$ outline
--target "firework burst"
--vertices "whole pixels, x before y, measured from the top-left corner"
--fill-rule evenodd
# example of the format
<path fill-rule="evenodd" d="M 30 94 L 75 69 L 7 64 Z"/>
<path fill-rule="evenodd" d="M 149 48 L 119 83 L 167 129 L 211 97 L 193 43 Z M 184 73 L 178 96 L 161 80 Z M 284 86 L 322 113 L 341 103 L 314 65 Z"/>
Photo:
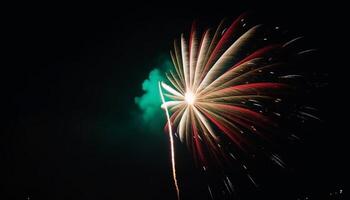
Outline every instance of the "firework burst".
<path fill-rule="evenodd" d="M 254 137 L 266 144 L 271 142 L 271 135 L 278 126 L 278 118 L 282 115 L 278 111 L 277 106 L 282 100 L 293 88 L 289 83 L 290 79 L 298 77 L 300 75 L 286 73 L 283 69 L 285 63 L 282 58 L 286 49 L 301 37 L 283 42 L 278 42 L 266 37 L 264 26 L 260 25 L 249 25 L 246 21 L 246 15 L 242 15 L 226 27 L 224 19 L 215 30 L 209 28 L 200 35 L 195 24 L 192 25 L 191 32 L 187 40 L 183 34 L 179 40 L 174 40 L 174 48 L 170 53 L 175 68 L 167 73 L 168 83 L 160 82 L 159 87 L 163 103 L 161 107 L 165 109 L 168 121 L 165 128 L 170 136 L 173 174 L 178 196 L 179 192 L 176 178 L 173 134 L 178 136 L 181 142 L 185 143 L 192 152 L 198 165 L 205 170 L 214 165 L 222 166 L 226 162 L 236 158 L 234 154 L 243 153 L 250 153 L 256 151 L 258 146 L 250 137 Z M 277 154 L 269 153 L 269 158 L 283 168 L 285 164 Z M 231 180 L 226 176 L 225 185 L 228 191 L 233 190 Z M 228 144 L 232 144 L 237 148 L 235 153 L 223 147 Z M 256 184 L 252 177 L 248 175 L 252 183 Z M 213 192 L 208 187 L 210 194 Z M 274 28 L 277 32 L 279 27 Z M 298 54 L 306 53 L 302 51 Z"/>

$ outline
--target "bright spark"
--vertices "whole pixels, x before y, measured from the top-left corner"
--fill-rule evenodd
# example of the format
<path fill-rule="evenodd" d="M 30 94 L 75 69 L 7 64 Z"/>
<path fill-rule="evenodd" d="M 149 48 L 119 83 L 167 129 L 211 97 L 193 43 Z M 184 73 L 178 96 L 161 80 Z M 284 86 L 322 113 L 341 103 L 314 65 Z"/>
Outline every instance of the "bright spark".
<path fill-rule="evenodd" d="M 185 100 L 187 104 L 192 105 L 195 103 L 196 97 L 194 93 L 190 91 L 186 92 L 185 96 Z"/>

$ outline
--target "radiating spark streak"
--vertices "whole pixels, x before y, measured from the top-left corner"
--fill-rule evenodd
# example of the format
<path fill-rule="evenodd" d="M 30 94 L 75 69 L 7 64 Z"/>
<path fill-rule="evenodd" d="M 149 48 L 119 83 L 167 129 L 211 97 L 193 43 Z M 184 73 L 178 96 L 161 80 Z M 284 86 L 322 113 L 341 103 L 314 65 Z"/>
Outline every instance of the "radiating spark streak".
<path fill-rule="evenodd" d="M 276 112 L 272 112 L 277 116 L 281 116 L 281 114 Z"/>
<path fill-rule="evenodd" d="M 226 180 L 223 180 L 225 186 L 228 192 L 231 194 L 231 191 L 229 187 L 226 182 Z"/>
<path fill-rule="evenodd" d="M 213 199 L 214 199 L 210 186 L 208 184 L 208 190 L 212 200 Z"/>
<path fill-rule="evenodd" d="M 276 49 L 280 47 L 280 45 L 276 44 L 272 44 L 274 45 L 270 45 L 257 50 L 256 51 L 245 58 L 237 63 L 233 65 L 234 66 L 230 68 L 233 69 L 246 62 L 250 62 L 260 58 L 271 51 Z"/>
<path fill-rule="evenodd" d="M 263 99 L 274 99 L 270 96 L 258 95 L 235 95 L 233 96 L 214 97 L 208 97 L 207 99 L 214 102 L 225 101 L 231 101 L 231 102 L 235 100 L 242 100 L 242 99 L 246 100 L 250 98 Z M 198 100 L 201 100 L 201 98 L 198 98 Z"/>
<path fill-rule="evenodd" d="M 280 167 L 285 168 L 285 164 L 286 165 L 283 161 L 278 155 L 274 154 L 271 155 L 271 160 L 273 161 L 280 166 Z"/>
<path fill-rule="evenodd" d="M 212 94 L 218 91 L 219 90 L 226 88 L 229 86 L 233 85 L 237 85 L 244 80 L 248 79 L 250 75 L 251 76 L 254 75 L 261 70 L 265 70 L 271 68 L 277 67 L 278 66 L 282 64 L 280 63 L 276 63 L 262 67 L 256 68 L 258 69 L 249 70 L 246 72 L 242 72 L 234 74 L 237 76 L 233 76 L 227 81 L 222 83 L 216 87 L 210 87 L 211 90 L 208 90 L 205 94 L 201 94 L 204 90 L 199 94 L 204 96 L 210 92 Z M 234 67 L 233 71 L 235 69 Z"/>
<path fill-rule="evenodd" d="M 311 114 L 305 112 L 299 111 L 300 114 L 307 116 L 316 120 L 321 120 L 319 118 Z"/>
<path fill-rule="evenodd" d="M 196 65 L 194 77 L 193 88 L 195 91 L 197 88 L 197 83 L 198 83 L 201 76 L 200 76 L 204 66 L 204 63 L 205 57 L 207 53 L 210 43 L 209 34 L 209 30 L 207 30 L 204 34 L 201 42 L 199 51 L 198 60 Z"/>
<path fill-rule="evenodd" d="M 306 106 L 303 108 L 315 111 L 317 111 L 317 109 L 313 107 Z"/>
<path fill-rule="evenodd" d="M 239 66 L 226 72 L 220 76 L 200 92 L 200 94 L 204 94 L 209 92 L 215 89 L 219 86 L 223 84 L 223 83 L 227 83 L 228 81 L 232 80 L 232 79 L 235 75 L 242 74 L 237 70 L 242 70 L 251 66 L 252 66 L 252 63 L 249 63 L 252 61 L 243 63 Z"/>
<path fill-rule="evenodd" d="M 317 49 L 307 49 L 309 50 L 305 50 L 298 53 L 298 55 L 299 55 L 311 52 L 317 51 Z"/>
<path fill-rule="evenodd" d="M 258 103 L 260 102 L 254 99 L 248 99 L 248 101 Z"/>
<path fill-rule="evenodd" d="M 219 26 L 216 31 L 212 42 L 210 45 L 210 49 L 209 53 L 210 53 L 209 59 L 205 66 L 205 72 L 207 72 L 212 65 L 219 57 L 225 50 L 225 47 L 230 40 L 232 40 L 232 37 L 236 30 L 235 30 L 239 24 L 240 19 L 244 16 L 246 15 L 244 14 L 243 14 L 234 21 L 228 29 L 224 27 L 223 28 L 223 24 L 224 20 L 222 20 Z M 203 78 L 203 76 L 201 76 L 201 81 Z M 220 34 L 221 38 L 218 38 Z M 197 92 L 197 86 L 195 89 Z M 217 39 L 218 41 L 216 45 L 216 43 Z"/>
<path fill-rule="evenodd" d="M 245 42 L 251 38 L 260 26 L 258 25 L 257 25 L 245 33 L 237 40 L 233 43 L 230 47 L 220 58 L 213 66 L 208 72 L 199 86 L 197 91 L 199 91 L 213 81 L 213 80 L 222 69 L 225 65 L 227 63 L 232 60 L 241 48 L 240 48 Z"/>
<path fill-rule="evenodd" d="M 283 76 L 279 76 L 278 78 L 287 79 L 295 78 L 299 78 L 303 76 L 301 75 L 287 75 Z"/>
<path fill-rule="evenodd" d="M 172 124 L 177 124 L 181 117 L 185 109 L 186 108 L 182 105 L 178 105 L 173 107 L 169 110 L 172 111 L 173 111 L 173 113 L 170 117 L 170 120 Z M 166 123 L 166 126 L 164 128 L 167 133 L 168 131 L 168 123 Z M 176 135 L 178 134 L 176 133 L 175 133 Z"/>
<path fill-rule="evenodd" d="M 172 111 L 175 111 L 173 110 L 174 108 L 181 109 L 185 107 L 185 106 L 182 100 L 178 100 L 182 102 L 181 103 L 177 105 L 175 105 L 169 109 Z"/>
<path fill-rule="evenodd" d="M 204 58 L 204 64 L 203 69 L 198 81 L 198 84 L 202 81 L 205 75 L 211 66 L 213 61 L 213 53 L 212 53 L 217 44 L 220 39 L 221 33 L 224 28 L 224 20 L 222 20 L 216 30 L 212 38 L 210 38 L 210 44 Z M 197 91 L 198 87 L 195 88 L 195 91 Z"/>
<path fill-rule="evenodd" d="M 226 175 L 226 179 L 230 187 L 232 192 L 234 192 L 234 188 L 232 183 L 228 177 Z"/>
<path fill-rule="evenodd" d="M 181 51 L 181 47 L 177 46 L 179 45 L 177 41 L 175 39 L 174 43 L 174 47 L 175 55 L 177 61 L 179 74 L 178 74 L 180 78 L 183 83 L 185 82 L 183 68 L 182 60 Z"/>
<path fill-rule="evenodd" d="M 174 106 L 179 104 L 183 102 L 181 101 L 168 101 L 164 103 L 161 105 L 161 108 L 165 109 L 165 108 Z"/>
<path fill-rule="evenodd" d="M 206 128 L 213 138 L 217 140 L 217 138 L 208 121 L 197 109 L 197 108 L 194 107 L 194 110 L 195 112 L 198 116 L 200 120 L 205 127 Z"/>
<path fill-rule="evenodd" d="M 214 81 L 205 88 L 204 88 L 202 92 L 203 94 L 205 90 L 210 88 L 214 88 L 219 85 L 223 83 L 224 82 L 228 82 L 224 80 L 226 79 L 232 79 L 231 76 L 235 74 L 238 74 L 238 70 L 242 70 L 242 68 L 245 68 L 250 66 L 256 62 L 254 61 L 261 60 L 261 58 L 260 57 L 269 52 L 281 46 L 279 45 L 270 45 L 266 47 L 264 47 L 256 51 L 234 65 L 231 69 L 220 76 Z M 258 70 L 261 71 L 261 69 Z"/>
<path fill-rule="evenodd" d="M 181 82 L 182 84 L 183 80 L 181 68 L 179 63 L 179 59 L 177 58 L 176 49 L 176 44 L 174 40 L 175 55 L 173 52 L 174 51 L 170 51 L 171 56 L 176 72 L 179 78 L 179 82 Z"/>
<path fill-rule="evenodd" d="M 184 139 L 186 127 L 186 124 L 185 124 L 187 120 L 188 116 L 188 110 L 187 108 L 182 116 L 181 120 L 180 120 L 178 132 L 179 132 L 180 139 L 183 143 Z"/>
<path fill-rule="evenodd" d="M 166 105 L 165 104 L 165 101 L 161 87 L 161 83 L 159 81 L 158 85 L 161 98 L 162 102 L 165 106 L 165 110 L 166 115 L 168 123 L 169 134 L 171 150 L 171 158 L 172 166 L 173 178 L 177 194 L 177 199 L 180 200 L 180 193 L 177 181 L 176 173 L 175 158 L 175 153 L 174 146 L 173 135 L 171 125 L 171 123 L 168 110 Z"/>
<path fill-rule="evenodd" d="M 303 36 L 302 36 L 295 38 L 291 40 L 283 45 L 282 46 L 282 47 L 286 47 L 296 41 L 303 38 Z"/>
<path fill-rule="evenodd" d="M 190 70 L 189 72 L 190 76 L 190 87 L 192 87 L 194 80 L 194 76 L 196 64 L 198 59 L 197 60 L 198 55 L 198 51 L 197 51 L 199 43 L 198 45 L 198 41 L 197 34 L 195 23 L 192 24 L 190 39 L 190 62 L 189 60 Z"/>
<path fill-rule="evenodd" d="M 247 174 L 247 176 L 254 185 L 256 187 L 258 187 L 258 185 L 251 176 L 250 174 Z"/>
<path fill-rule="evenodd" d="M 235 77 L 234 77 L 229 81 L 222 86 L 227 87 L 228 85 L 232 85 L 234 82 L 237 85 L 239 83 L 243 80 L 247 80 L 250 76 L 258 74 L 257 73 L 257 72 L 268 69 L 277 67 L 281 65 L 281 63 L 276 63 L 269 65 L 257 68 L 257 69 L 250 70 L 246 72 L 242 73 Z M 221 86 L 220 88 L 222 88 Z"/>
<path fill-rule="evenodd" d="M 261 90 L 268 89 L 272 90 L 271 89 L 285 88 L 286 86 L 285 84 L 275 83 L 269 83 L 265 82 L 267 83 L 256 83 L 240 85 L 233 86 L 224 88 L 225 89 L 218 90 L 209 94 L 205 95 L 202 95 L 206 98 L 209 98 L 221 96 L 235 96 L 240 93 L 246 93 L 250 92 L 254 94 L 256 94 Z"/>
<path fill-rule="evenodd" d="M 170 70 L 170 74 L 166 73 L 166 76 L 171 83 L 176 89 L 182 93 L 184 92 L 182 84 L 178 79 L 175 74 L 171 71 Z"/>
<path fill-rule="evenodd" d="M 237 160 L 235 156 L 231 153 L 228 154 L 235 160 Z"/>
<path fill-rule="evenodd" d="M 190 82 L 189 79 L 190 79 L 189 74 L 190 73 L 189 70 L 188 51 L 188 47 L 183 34 L 181 36 L 181 49 L 183 65 L 183 70 L 185 81 L 187 87 L 190 86 Z"/>
<path fill-rule="evenodd" d="M 161 86 L 166 90 L 174 95 L 181 97 L 183 97 L 183 95 L 175 90 L 173 88 L 162 82 L 161 81 Z"/>
<path fill-rule="evenodd" d="M 181 102 L 182 98 L 174 95 L 168 94 L 163 94 L 164 96 L 172 99 L 179 100 L 180 100 Z"/>

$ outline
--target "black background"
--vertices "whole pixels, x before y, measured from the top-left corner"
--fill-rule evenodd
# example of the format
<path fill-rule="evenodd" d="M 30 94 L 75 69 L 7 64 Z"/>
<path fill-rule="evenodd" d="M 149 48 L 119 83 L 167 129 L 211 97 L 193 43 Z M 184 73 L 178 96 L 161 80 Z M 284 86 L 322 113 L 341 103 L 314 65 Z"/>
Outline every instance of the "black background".
<path fill-rule="evenodd" d="M 336 48 L 339 16 L 334 14 L 337 10 L 327 4 L 311 3 L 307 4 L 293 1 L 280 3 L 246 3 L 238 2 L 205 4 L 184 4 L 173 2 L 167 2 L 175 5 L 150 5 L 118 6 L 76 5 L 42 4 L 14 7 L 4 20 L 5 59 L 2 65 L 2 112 L 5 119 L 0 139 L 1 167 L 0 177 L 1 188 L 0 199 L 56 199 L 175 199 L 170 172 L 167 138 L 163 134 L 157 135 L 146 130 L 128 128 L 139 125 L 133 121 L 131 112 L 137 109 L 133 97 L 141 95 L 141 84 L 152 68 L 158 64 L 157 58 L 169 50 L 173 39 L 183 32 L 187 32 L 193 19 L 203 20 L 214 25 L 224 17 L 235 17 L 246 11 L 254 11 L 271 23 L 281 24 L 289 29 L 306 36 L 320 51 L 317 58 L 307 70 L 328 74 L 328 86 L 314 96 L 315 105 L 319 106 L 324 123 L 313 130 L 308 130 L 303 142 L 297 149 L 299 174 L 291 183 L 290 179 L 276 183 L 273 178 L 266 188 L 255 197 L 293 199 L 309 197 L 316 199 L 330 198 L 329 193 L 343 189 L 345 155 L 344 138 L 344 119 L 340 115 L 342 103 L 337 105 L 339 98 L 331 78 L 339 75 L 336 62 L 338 55 Z M 204 185 L 190 162 L 181 162 L 183 199 L 209 199 Z"/>

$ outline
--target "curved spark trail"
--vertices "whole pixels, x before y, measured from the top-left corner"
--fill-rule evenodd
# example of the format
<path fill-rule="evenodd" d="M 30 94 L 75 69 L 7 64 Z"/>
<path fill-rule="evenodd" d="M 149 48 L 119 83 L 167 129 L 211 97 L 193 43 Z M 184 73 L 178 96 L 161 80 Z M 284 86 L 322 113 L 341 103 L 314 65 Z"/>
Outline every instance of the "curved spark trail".
<path fill-rule="evenodd" d="M 159 90 L 162 102 L 165 105 L 164 108 L 166 115 L 168 124 L 169 136 L 170 141 L 171 155 L 172 170 L 174 183 L 175 184 L 175 188 L 177 193 L 177 199 L 180 200 L 180 194 L 178 185 L 177 180 L 176 173 L 175 160 L 175 156 L 174 145 L 173 136 L 169 114 L 162 91 L 161 87 L 161 83 L 159 82 L 158 82 Z"/>

